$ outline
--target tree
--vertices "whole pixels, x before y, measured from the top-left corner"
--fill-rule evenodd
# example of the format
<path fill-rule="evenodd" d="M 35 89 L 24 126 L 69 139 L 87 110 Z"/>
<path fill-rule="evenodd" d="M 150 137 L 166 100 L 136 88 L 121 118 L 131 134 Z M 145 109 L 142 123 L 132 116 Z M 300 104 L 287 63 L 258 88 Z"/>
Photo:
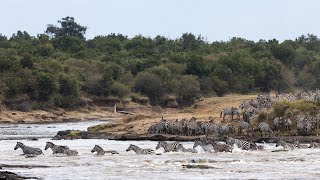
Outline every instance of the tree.
<path fill-rule="evenodd" d="M 134 88 L 136 91 L 146 95 L 150 98 L 152 105 L 159 104 L 162 97 L 165 93 L 164 88 L 161 83 L 161 79 L 157 76 L 151 73 L 147 72 L 140 72 L 136 77 L 134 81 Z"/>
<path fill-rule="evenodd" d="M 200 84 L 196 76 L 190 75 L 183 75 L 180 80 L 179 97 L 183 104 L 188 105 L 194 103 L 195 99 L 199 97 L 200 93 Z"/>
<path fill-rule="evenodd" d="M 60 23 L 60 27 L 52 25 L 52 24 L 47 25 L 47 28 L 45 32 L 46 33 L 50 36 L 52 37 L 52 36 L 56 38 L 67 36 L 72 36 L 77 37 L 82 40 L 85 40 L 85 35 L 87 28 L 88 27 L 82 26 L 76 22 L 75 21 L 73 17 L 72 17 L 67 16 L 67 17 L 61 19 L 63 20 L 58 20 L 58 23 Z"/>

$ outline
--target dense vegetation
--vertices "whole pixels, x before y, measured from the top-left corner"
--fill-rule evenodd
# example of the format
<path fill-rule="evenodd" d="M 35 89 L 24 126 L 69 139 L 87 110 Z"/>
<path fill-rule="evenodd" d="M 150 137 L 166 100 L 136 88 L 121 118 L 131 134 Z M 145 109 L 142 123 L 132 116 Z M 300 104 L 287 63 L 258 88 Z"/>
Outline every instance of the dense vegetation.
<path fill-rule="evenodd" d="M 320 83 L 320 39 L 313 35 L 302 36 L 294 40 L 287 40 L 281 43 L 275 39 L 267 41 L 263 40 L 255 42 L 239 38 L 233 38 L 226 42 L 208 42 L 201 36 L 196 36 L 190 33 L 185 33 L 179 38 L 174 40 L 161 36 L 153 38 L 138 35 L 132 38 L 119 34 L 110 34 L 106 36 L 98 36 L 87 41 L 85 35 L 87 28 L 78 24 L 71 16 L 58 21 L 58 25 L 48 25 L 44 33 L 34 37 L 21 30 L 9 37 L 0 34 L 0 91 L 2 103 L 14 108 L 26 109 L 35 108 L 42 109 L 56 107 L 68 108 L 84 105 L 84 100 L 109 98 L 120 99 L 150 100 L 153 105 L 165 105 L 169 102 L 175 101 L 182 105 L 188 105 L 201 96 L 221 96 L 229 92 L 244 93 L 255 91 L 291 91 L 297 88 L 312 89 L 319 87 Z"/>

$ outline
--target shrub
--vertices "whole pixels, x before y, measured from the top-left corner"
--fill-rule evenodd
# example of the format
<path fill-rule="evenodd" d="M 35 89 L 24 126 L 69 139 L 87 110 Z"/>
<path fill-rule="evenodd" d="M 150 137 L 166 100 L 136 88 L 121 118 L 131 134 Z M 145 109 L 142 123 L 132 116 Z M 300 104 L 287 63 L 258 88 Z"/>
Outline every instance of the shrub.
<path fill-rule="evenodd" d="M 121 99 L 125 98 L 126 97 L 130 96 L 131 91 L 130 91 L 129 87 L 126 86 L 126 85 L 116 82 L 113 85 L 112 83 L 111 90 L 111 94 L 120 98 Z"/>

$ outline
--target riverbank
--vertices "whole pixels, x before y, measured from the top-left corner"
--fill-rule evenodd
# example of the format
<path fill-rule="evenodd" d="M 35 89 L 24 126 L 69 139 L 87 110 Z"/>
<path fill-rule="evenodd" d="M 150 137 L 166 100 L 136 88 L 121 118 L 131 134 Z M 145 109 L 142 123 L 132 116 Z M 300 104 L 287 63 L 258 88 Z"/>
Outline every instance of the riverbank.
<path fill-rule="evenodd" d="M 56 136 L 53 137 L 54 140 L 60 140 L 65 139 L 63 140 L 84 139 L 101 139 L 110 140 L 133 141 L 143 141 L 147 140 L 152 141 L 176 141 L 185 142 L 198 140 L 202 137 L 206 137 L 204 135 L 194 136 L 180 136 L 176 135 L 158 134 L 123 134 L 103 133 L 101 132 L 83 131 L 67 130 L 65 131 L 59 131 Z M 270 137 L 250 136 L 239 136 L 235 135 L 234 138 L 241 139 L 257 143 L 275 143 L 280 139 L 285 141 L 293 143 L 293 141 L 297 139 L 301 143 L 307 143 L 316 142 L 320 143 L 320 136 L 274 136 Z M 208 136 L 208 138 L 217 141 L 225 141 L 226 137 Z"/>
<path fill-rule="evenodd" d="M 47 124 L 54 123 L 71 122 L 75 122 L 89 120 L 96 120 L 105 121 L 121 119 L 127 116 L 119 113 L 113 113 L 109 111 L 99 110 L 100 109 L 90 110 L 84 109 L 69 111 L 65 111 L 61 109 L 48 111 L 37 110 L 29 112 L 13 111 L 5 110 L 0 113 L 0 123 L 5 124 Z"/>

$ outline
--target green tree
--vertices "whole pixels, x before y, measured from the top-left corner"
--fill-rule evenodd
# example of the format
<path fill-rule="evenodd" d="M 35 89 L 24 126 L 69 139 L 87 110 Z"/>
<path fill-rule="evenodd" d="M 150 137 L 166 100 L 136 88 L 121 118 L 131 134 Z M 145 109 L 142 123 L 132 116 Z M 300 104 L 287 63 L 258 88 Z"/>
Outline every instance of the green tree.
<path fill-rule="evenodd" d="M 62 18 L 62 20 L 58 20 L 58 22 L 60 25 L 60 27 L 52 25 L 52 24 L 47 25 L 47 28 L 45 32 L 46 33 L 50 36 L 52 36 L 56 38 L 68 36 L 72 36 L 77 37 L 82 40 L 85 40 L 85 35 L 87 28 L 88 27 L 82 26 L 76 22 L 75 21 L 73 17 L 66 16 L 68 17 Z"/>

